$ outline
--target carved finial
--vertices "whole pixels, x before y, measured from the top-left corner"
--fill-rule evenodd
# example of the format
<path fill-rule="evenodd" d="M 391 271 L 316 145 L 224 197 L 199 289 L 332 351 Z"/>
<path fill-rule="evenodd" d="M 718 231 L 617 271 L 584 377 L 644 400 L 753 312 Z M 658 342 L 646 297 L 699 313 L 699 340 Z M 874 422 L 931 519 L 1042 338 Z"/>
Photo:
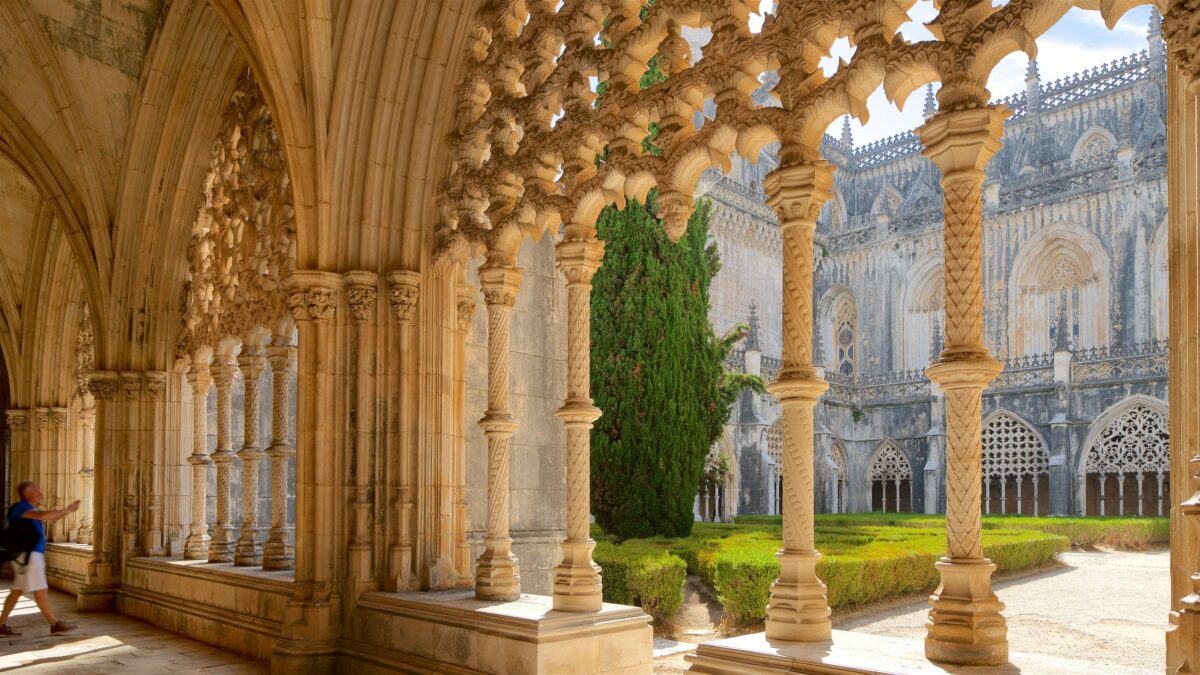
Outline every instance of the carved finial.
<path fill-rule="evenodd" d="M 1163 17 L 1156 7 L 1152 6 L 1149 17 L 1148 28 L 1148 38 L 1152 40 L 1157 39 L 1162 40 L 1162 25 Z"/>
<path fill-rule="evenodd" d="M 851 129 L 849 115 L 843 117 L 843 124 L 841 134 L 841 141 L 847 150 L 853 149 L 853 139 Z"/>
<path fill-rule="evenodd" d="M 937 105 L 932 84 L 926 86 L 924 105 L 923 116 L 926 120 L 933 118 L 937 111 Z"/>
<path fill-rule="evenodd" d="M 752 300 L 749 307 L 749 319 L 748 317 L 749 330 L 746 339 L 745 348 L 747 351 L 752 350 L 757 350 L 761 351 L 759 329 L 759 322 L 756 302 Z"/>

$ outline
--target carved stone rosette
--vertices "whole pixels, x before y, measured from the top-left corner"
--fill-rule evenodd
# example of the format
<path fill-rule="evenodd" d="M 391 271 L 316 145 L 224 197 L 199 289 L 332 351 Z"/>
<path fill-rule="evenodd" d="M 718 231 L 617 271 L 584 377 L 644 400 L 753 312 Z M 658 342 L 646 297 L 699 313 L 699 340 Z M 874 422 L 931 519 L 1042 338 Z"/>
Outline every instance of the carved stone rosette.
<path fill-rule="evenodd" d="M 782 467 L 783 497 L 783 548 L 776 554 L 781 564 L 780 576 L 771 587 L 765 627 L 768 639 L 795 641 L 821 641 L 830 639 L 831 624 L 825 584 L 815 574 L 820 555 L 815 549 L 814 518 L 814 460 L 813 411 L 819 397 L 829 387 L 812 366 L 813 284 L 813 240 L 817 215 L 830 194 L 833 173 L 830 165 L 820 161 L 780 167 L 767 176 L 765 183 L 769 203 L 779 215 L 783 242 L 783 322 L 782 369 L 768 390 L 779 400 L 783 430 Z"/>
<path fill-rule="evenodd" d="M 982 391 L 998 374 L 1003 366 L 989 355 L 983 342 L 982 221 L 983 168 L 1000 147 L 1000 138 L 1008 111 L 1001 107 L 983 107 L 940 113 L 918 130 L 926 155 L 941 169 L 945 203 L 945 348 L 938 361 L 929 366 L 926 374 L 946 392 L 946 494 L 948 554 L 937 563 L 942 582 L 930 600 L 932 606 L 926 641 L 926 656 L 935 660 L 964 665 L 999 665 L 1007 662 L 1008 652 L 1003 606 L 991 589 L 990 577 L 996 566 L 983 556 L 981 511 L 982 469 Z"/>
<path fill-rule="evenodd" d="M 215 355 L 210 369 L 217 393 L 217 443 L 211 459 L 216 466 L 216 521 L 209 547 L 209 563 L 234 563 L 237 528 L 233 520 L 233 506 L 232 483 L 234 465 L 237 460 L 232 448 L 232 391 L 237 367 L 233 357 L 228 355 Z"/>
<path fill-rule="evenodd" d="M 484 551 L 478 558 L 475 577 L 476 597 L 482 600 L 512 601 L 520 597 L 519 563 L 511 551 L 509 466 L 511 439 L 518 426 L 512 415 L 510 399 L 510 339 L 511 315 L 522 276 L 521 270 L 515 266 L 515 256 L 495 255 L 479 268 L 479 276 L 484 292 L 488 313 L 488 409 L 479 424 L 488 439 L 488 503 L 487 534 Z"/>
<path fill-rule="evenodd" d="M 554 570 L 553 589 L 553 608 L 562 611 L 598 611 L 602 604 L 602 586 L 600 570 L 591 557 L 596 543 L 590 538 L 590 431 L 602 412 L 594 406 L 590 394 L 590 302 L 593 276 L 602 263 L 604 243 L 591 236 L 567 237 L 556 246 L 557 265 L 564 275 L 568 286 L 568 322 L 567 399 L 556 414 L 566 427 L 567 539 L 561 543 L 562 563 Z"/>

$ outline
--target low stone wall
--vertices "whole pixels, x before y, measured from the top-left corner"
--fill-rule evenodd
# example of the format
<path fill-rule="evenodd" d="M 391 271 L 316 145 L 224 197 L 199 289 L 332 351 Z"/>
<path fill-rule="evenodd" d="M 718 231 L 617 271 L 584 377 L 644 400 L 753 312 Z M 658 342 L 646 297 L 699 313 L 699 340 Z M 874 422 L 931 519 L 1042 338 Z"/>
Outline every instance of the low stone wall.
<path fill-rule="evenodd" d="M 77 544 L 47 543 L 46 564 L 47 581 L 50 587 L 72 594 L 77 595 L 81 586 L 85 583 L 87 568 L 92 556 L 92 546 Z"/>
<path fill-rule="evenodd" d="M 125 566 L 123 582 L 117 598 L 118 611 L 196 640 L 257 659 L 268 660 L 280 633 L 285 610 L 293 589 L 294 576 L 292 572 L 266 572 L 260 569 L 238 568 L 225 564 L 209 564 L 202 561 L 184 561 L 177 558 L 134 558 Z"/>

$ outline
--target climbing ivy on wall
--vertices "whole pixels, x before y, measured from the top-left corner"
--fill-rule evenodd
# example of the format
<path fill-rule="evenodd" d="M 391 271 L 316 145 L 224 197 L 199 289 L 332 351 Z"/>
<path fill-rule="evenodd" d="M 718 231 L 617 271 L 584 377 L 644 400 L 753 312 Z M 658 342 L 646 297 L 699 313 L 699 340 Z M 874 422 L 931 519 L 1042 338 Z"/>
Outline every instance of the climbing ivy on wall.
<path fill-rule="evenodd" d="M 681 242 L 670 242 L 656 216 L 656 195 L 652 191 L 645 205 L 630 200 L 624 209 L 609 206 L 599 219 L 598 234 L 606 243 L 605 262 L 593 280 L 591 347 L 593 397 L 603 413 L 592 433 L 592 509 L 603 530 L 620 538 L 689 535 L 693 521 L 693 503 L 704 471 L 706 456 L 725 425 L 738 392 L 748 386 L 762 390 L 760 378 L 725 371 L 724 360 L 747 329 L 742 325 L 724 336 L 716 336 L 709 322 L 710 285 L 721 264 L 715 245 L 707 244 L 712 203 L 701 201 Z"/>

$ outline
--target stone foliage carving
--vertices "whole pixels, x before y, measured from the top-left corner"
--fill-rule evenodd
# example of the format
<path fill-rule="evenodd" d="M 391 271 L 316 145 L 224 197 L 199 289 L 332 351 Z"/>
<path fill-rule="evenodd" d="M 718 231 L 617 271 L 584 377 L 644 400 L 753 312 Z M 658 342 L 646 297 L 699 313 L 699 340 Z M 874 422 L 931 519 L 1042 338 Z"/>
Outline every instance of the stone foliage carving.
<path fill-rule="evenodd" d="M 271 113 L 249 69 L 241 77 L 223 114 L 221 130 L 213 144 L 209 172 L 204 180 L 201 204 L 192 228 L 192 237 L 188 252 L 189 275 L 184 294 L 184 330 L 179 351 L 184 352 L 204 346 L 212 347 L 224 337 L 240 337 L 255 326 L 269 326 L 273 319 L 284 316 L 286 296 L 281 283 L 295 267 L 295 229 L 291 187 Z"/>
<path fill-rule="evenodd" d="M 95 342 L 89 306 L 84 302 L 81 312 L 76 341 L 76 358 L 74 375 L 77 395 L 82 396 L 88 391 L 87 384 L 88 376 L 96 367 Z"/>

